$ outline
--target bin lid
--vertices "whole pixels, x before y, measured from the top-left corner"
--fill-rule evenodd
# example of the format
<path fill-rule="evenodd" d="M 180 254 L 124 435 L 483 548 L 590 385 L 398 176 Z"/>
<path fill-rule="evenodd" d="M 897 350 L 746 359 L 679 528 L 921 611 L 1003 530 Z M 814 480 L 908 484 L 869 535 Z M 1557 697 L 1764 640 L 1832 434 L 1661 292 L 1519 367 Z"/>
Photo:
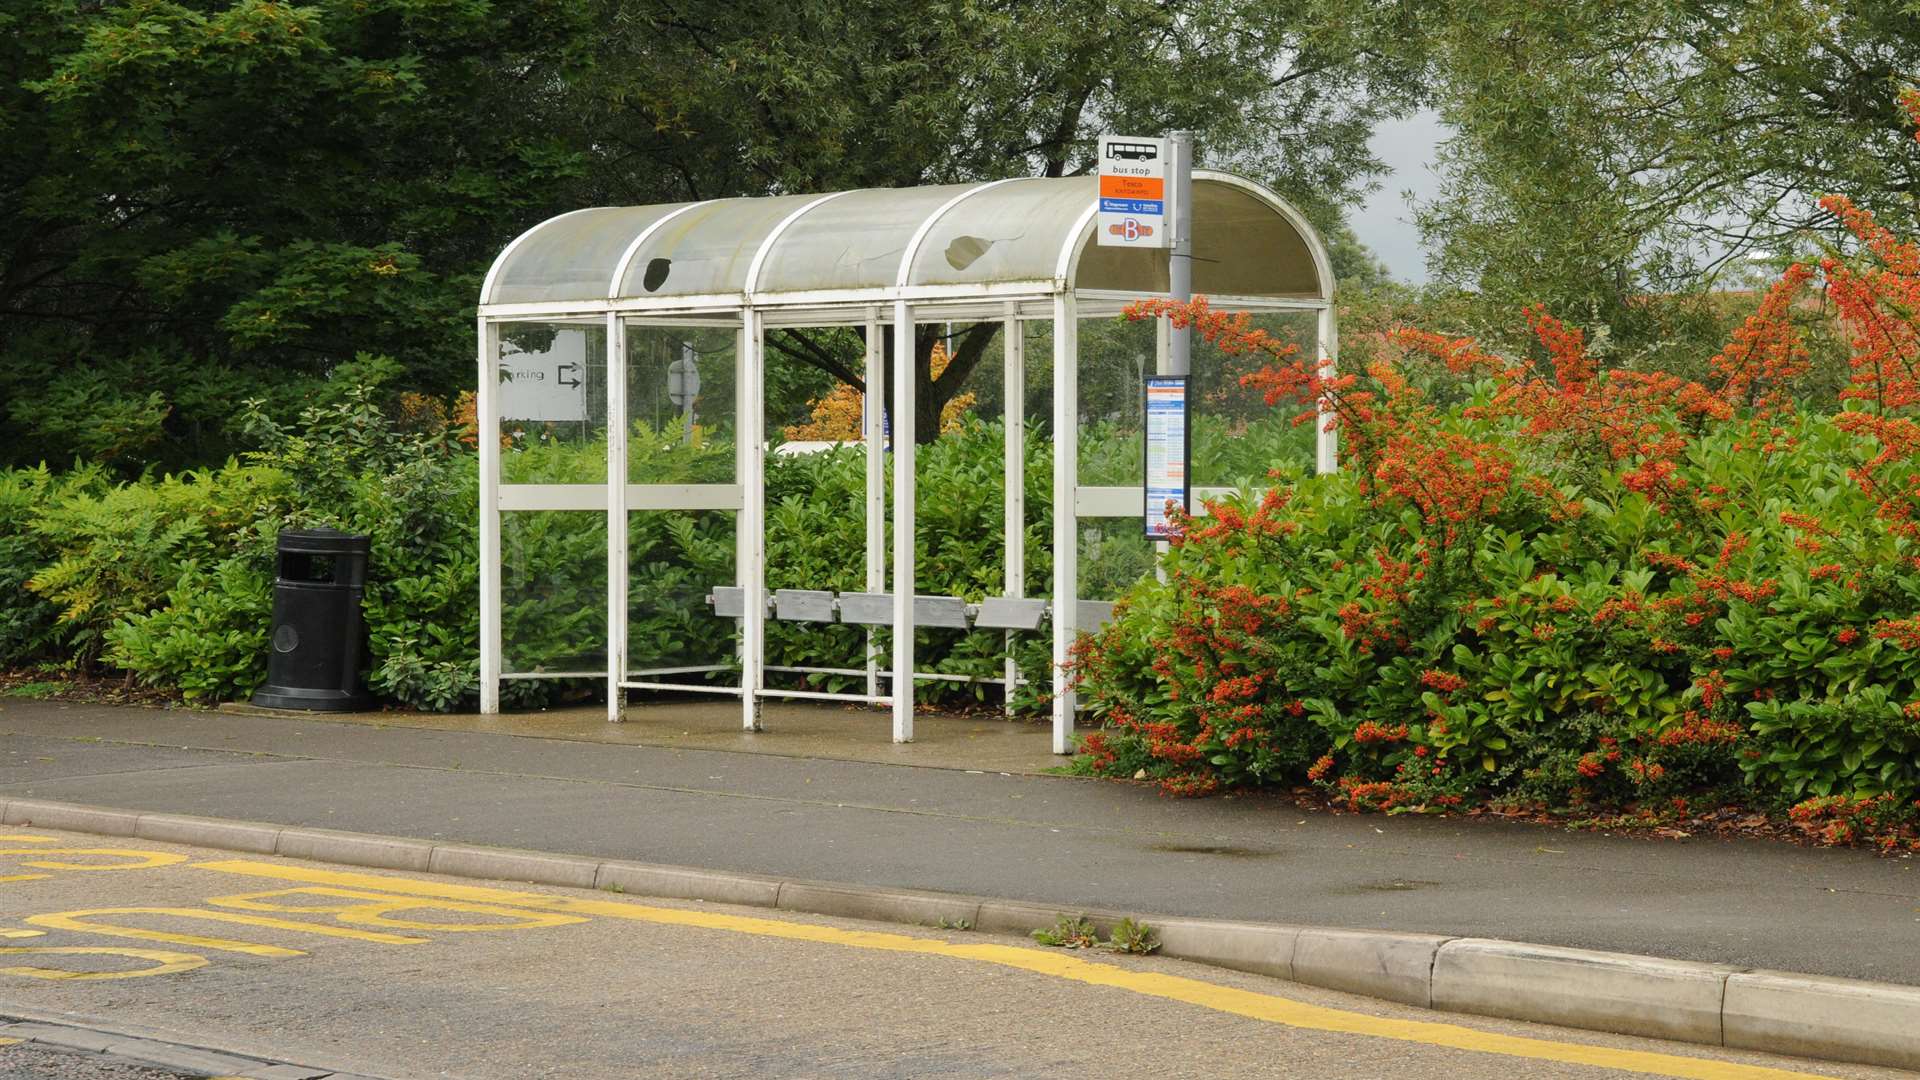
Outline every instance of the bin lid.
<path fill-rule="evenodd" d="M 284 530 L 278 535 L 277 551 L 310 554 L 351 554 L 366 555 L 370 549 L 370 536 L 363 534 L 353 534 L 326 527 Z"/>

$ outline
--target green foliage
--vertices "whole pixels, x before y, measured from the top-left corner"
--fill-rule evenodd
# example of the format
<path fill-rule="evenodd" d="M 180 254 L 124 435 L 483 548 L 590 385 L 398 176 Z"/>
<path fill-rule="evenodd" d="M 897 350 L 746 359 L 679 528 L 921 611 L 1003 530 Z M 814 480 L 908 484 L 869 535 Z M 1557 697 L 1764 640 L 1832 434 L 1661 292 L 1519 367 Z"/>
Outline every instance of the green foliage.
<path fill-rule="evenodd" d="M 471 385 L 474 297 L 492 259 L 515 235 L 549 216 L 580 207 L 1084 173 L 1100 129 L 1193 129 L 1207 163 L 1250 171 L 1332 223 L 1381 169 L 1365 138 L 1375 119 L 1407 111 L 1417 86 L 1415 62 L 1376 47 L 1374 37 L 1404 35 L 1411 17 L 1341 4 L 1201 0 L 1173 14 L 1157 3 L 1077 1 L 1045 9 L 829 2 L 677 5 L 648 0 L 503 5 L 469 0 L 94 4 L 17 0 L 0 11 L 0 319 L 0 466 L 83 459 L 111 462 L 122 475 L 212 465 L 255 445 L 233 421 L 237 401 L 256 398 L 283 424 L 332 386 L 359 352 L 393 358 L 406 388 L 445 397 Z M 768 416 L 801 419 L 807 400 L 830 390 L 832 360 L 818 357 L 770 372 Z M 948 389 L 928 381 L 917 398 L 936 415 Z"/>
<path fill-rule="evenodd" d="M 60 555 L 54 540 L 31 527 L 43 509 L 84 493 L 96 494 L 105 489 L 105 481 L 98 468 L 82 468 L 58 475 L 42 467 L 0 472 L 0 595 L 9 598 L 0 607 L 0 665 L 20 664 L 52 652 L 61 641 L 60 607 L 27 589 L 28 581 Z"/>
<path fill-rule="evenodd" d="M 164 605 L 148 613 L 131 613 L 106 632 L 112 662 L 142 675 L 146 681 L 175 686 L 188 701 L 216 701 L 242 698 L 252 693 L 264 679 L 272 606 L 271 558 L 261 551 L 224 560 L 205 573 L 189 569 L 166 595 Z"/>
<path fill-rule="evenodd" d="M 1878 819 L 1904 829 L 1920 795 L 1920 587 L 1906 495 L 1913 480 L 1909 419 L 1881 417 L 1870 394 L 1838 414 L 1787 409 L 1801 354 L 1779 350 L 1766 406 L 1751 408 L 1748 389 L 1715 391 L 1665 375 L 1597 369 L 1578 332 L 1535 312 L 1534 328 L 1554 367 L 1503 361 L 1442 335 L 1400 334 L 1401 364 L 1376 368 L 1359 390 L 1335 388 L 1349 440 L 1349 468 L 1215 501 L 1177 537 L 1154 578 L 1142 578 L 1120 602 L 1117 620 L 1080 644 L 1075 670 L 1085 701 L 1106 725 L 1083 742 L 1080 771 L 1147 778 L 1180 795 L 1238 786 L 1319 784 L 1352 809 L 1424 813 L 1495 799 L 1588 814 L 1626 808 L 1654 820 L 1704 796 L 1780 809 L 1808 797 L 1872 801 Z M 1904 366 L 1854 359 L 1855 382 L 1904 377 Z M 1743 334 L 1792 332 L 1785 304 Z"/>
<path fill-rule="evenodd" d="M 1029 934 L 1035 941 L 1043 945 L 1073 949 L 1096 947 L 1099 943 L 1098 930 L 1090 919 L 1084 916 L 1070 916 L 1062 914 L 1057 917 L 1055 925 L 1050 928 L 1037 928 Z"/>
<path fill-rule="evenodd" d="M 1851 191 L 1892 225 L 1915 222 L 1908 193 L 1919 180 L 1909 130 L 1893 97 L 1920 63 L 1920 17 L 1911 5 L 1865 0 L 1739 0 L 1708 4 L 1539 4 L 1526 0 L 1433 8 L 1420 36 L 1400 44 L 1423 48 L 1433 67 L 1433 104 L 1453 134 L 1441 154 L 1442 193 L 1420 210 L 1419 226 L 1435 247 L 1438 278 L 1482 293 L 1495 311 L 1540 301 L 1641 347 L 1671 340 L 1680 307 L 1702 315 L 1701 296 L 1672 307 L 1658 298 L 1708 285 L 1743 285 L 1738 267 L 1749 256 L 1806 255 L 1809 229 L 1837 239 L 1833 221 L 1812 200 L 1820 192 Z"/>
<path fill-rule="evenodd" d="M 28 590 L 59 608 L 55 632 L 64 659 L 84 667 L 107 645 L 107 631 L 122 620 L 146 615 L 164 606 L 168 593 L 183 580 L 204 570 L 284 510 L 289 492 L 282 476 L 269 468 L 231 463 L 219 469 L 181 473 L 150 482 L 127 483 L 93 491 L 79 485 L 40 505 L 28 526 L 54 557 L 26 581 Z"/>
<path fill-rule="evenodd" d="M 1039 944 L 1067 949 L 1098 948 L 1134 955 L 1147 955 L 1159 950 L 1160 944 L 1150 925 L 1126 916 L 1116 922 L 1107 940 L 1103 942 L 1093 921 L 1085 916 L 1062 915 L 1057 916 L 1054 926 L 1032 930 L 1030 936 Z"/>
<path fill-rule="evenodd" d="M 1105 947 L 1113 951 L 1134 955 L 1147 955 L 1159 950 L 1160 943 L 1151 927 L 1143 921 L 1137 921 L 1131 917 L 1122 917 L 1114 926 Z"/>
<path fill-rule="evenodd" d="M 265 679 L 275 537 L 282 528 L 327 526 L 372 536 L 372 554 L 364 602 L 370 689 L 383 700 L 423 709 L 451 711 L 477 698 L 477 457 L 446 427 L 402 427 L 365 383 L 323 395 L 288 424 L 251 402 L 240 417 L 262 446 L 241 465 L 114 484 L 96 467 L 58 475 L 44 468 L 0 472 L 0 572 L 33 582 L 32 601 L 6 609 L 6 662 L 102 660 L 200 701 L 244 697 Z M 503 652 L 507 672 L 524 673 L 603 670 L 606 633 L 606 534 L 601 514 L 577 511 L 513 511 L 503 515 Z M 736 626 L 706 604 L 712 588 L 736 580 L 733 511 L 633 511 L 629 531 L 629 668 L 716 667 L 715 679 L 734 680 Z M 1002 427 L 974 420 L 919 451 L 918 591 L 975 600 L 1002 592 Z M 818 453 L 772 455 L 768 461 L 768 587 L 865 590 L 865 452 L 858 446 Z M 630 475 L 636 483 L 726 482 L 733 474 L 732 432 L 697 427 L 693 440 L 637 422 L 629 433 Z M 605 443 L 528 430 L 502 456 L 504 474 L 517 482 L 604 483 Z M 869 641 L 864 627 L 772 621 L 765 631 L 769 662 L 778 667 L 865 669 Z M 1027 439 L 1027 592 L 1043 596 L 1051 586 L 1050 447 L 1037 426 Z M 1006 634 L 922 629 L 918 637 L 922 669 L 985 679 L 1003 676 Z M 1152 549 L 1130 532 L 1127 558 L 1092 559 L 1091 587 L 1118 591 L 1150 567 Z M 1049 684 L 1045 636 L 1016 635 L 1016 658 L 1028 684 L 1016 698 L 1029 707 Z M 917 690 L 926 701 L 998 700 L 1000 689 L 983 683 L 929 682 Z M 508 704 L 533 706 L 567 691 L 564 681 L 509 680 Z M 775 684 L 846 690 L 864 683 L 860 675 L 775 672 Z M 383 363 L 366 357 L 360 364 L 377 378 Z M 889 648 L 884 628 L 873 635 L 877 650 Z"/>
<path fill-rule="evenodd" d="M 129 475 L 155 460 L 176 468 L 216 462 L 241 448 L 240 432 L 227 423 L 241 397 L 267 397 L 284 418 L 360 350 L 397 357 L 413 388 L 447 394 L 471 380 L 473 294 L 493 253 L 524 225 L 589 197 L 567 181 L 581 174 L 591 140 L 553 119 L 561 72 L 576 68 L 596 20 L 580 5 L 493 6 L 471 0 L 291 6 L 252 0 L 231 4 L 76 5 L 58 0 L 23 0 L 0 12 L 0 140 L 8 147 L 0 174 L 0 436 L 0 464 L 79 456 L 130 464 Z"/>

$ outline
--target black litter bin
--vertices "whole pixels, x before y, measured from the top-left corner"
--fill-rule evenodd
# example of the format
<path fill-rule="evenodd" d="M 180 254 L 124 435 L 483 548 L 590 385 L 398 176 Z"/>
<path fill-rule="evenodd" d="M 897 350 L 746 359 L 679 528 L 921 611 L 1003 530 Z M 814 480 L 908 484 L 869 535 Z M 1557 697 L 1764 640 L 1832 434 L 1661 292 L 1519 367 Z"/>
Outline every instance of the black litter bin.
<path fill-rule="evenodd" d="M 347 712 L 368 705 L 368 698 L 361 686 L 361 665 L 365 635 L 362 601 L 370 543 L 368 537 L 324 528 L 282 531 L 278 539 L 278 572 L 275 586 L 268 682 L 252 697 L 252 704 L 268 708 Z"/>

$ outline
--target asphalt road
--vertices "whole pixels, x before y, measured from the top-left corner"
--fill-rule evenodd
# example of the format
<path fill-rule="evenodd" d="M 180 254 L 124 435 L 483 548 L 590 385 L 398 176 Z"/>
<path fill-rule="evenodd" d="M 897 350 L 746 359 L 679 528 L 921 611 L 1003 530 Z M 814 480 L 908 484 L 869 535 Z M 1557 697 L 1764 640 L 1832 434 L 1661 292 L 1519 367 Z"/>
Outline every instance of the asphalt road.
<path fill-rule="evenodd" d="M 0 1046 L 0 1080 L 184 1080 L 184 1074 L 152 1068 L 95 1054 L 45 1048 L 23 1043 Z"/>
<path fill-rule="evenodd" d="M 955 930 L 906 928 L 561 889 L 399 874 L 13 827 L 0 838 L 0 1013 L 133 1026 L 188 1044 L 313 1067 L 392 1078 L 661 1077 L 1280 1077 L 1314 1078 L 1691 1076 L 1700 1080 L 1786 1080 L 1791 1076 L 1892 1077 L 1893 1073 L 1505 1022 L 1462 1019 L 1164 959 L 1046 949 L 1027 941 Z"/>
<path fill-rule="evenodd" d="M 1269 798 L 1170 800 L 1141 785 L 917 767 L 218 714 L 0 701 L 0 794 L 856 883 L 923 888 L 1128 911 L 1479 936 L 1897 982 L 1920 983 L 1920 859 L 1754 841 L 1653 841 L 1498 822 L 1310 813 Z"/>

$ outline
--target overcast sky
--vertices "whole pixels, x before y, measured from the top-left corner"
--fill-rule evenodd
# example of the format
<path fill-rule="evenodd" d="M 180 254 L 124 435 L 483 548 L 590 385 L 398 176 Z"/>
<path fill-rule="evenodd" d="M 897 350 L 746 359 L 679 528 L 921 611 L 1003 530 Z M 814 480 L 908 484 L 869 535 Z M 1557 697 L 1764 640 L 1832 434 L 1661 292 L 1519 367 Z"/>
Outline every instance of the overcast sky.
<path fill-rule="evenodd" d="M 1352 227 L 1359 238 L 1384 260 L 1397 280 L 1420 284 L 1428 279 L 1425 257 L 1405 194 L 1410 191 L 1419 199 L 1432 198 L 1439 184 L 1433 170 L 1435 148 L 1446 132 L 1435 114 L 1424 111 L 1407 120 L 1384 123 L 1370 140 L 1371 149 L 1392 171 L 1352 217 Z"/>

